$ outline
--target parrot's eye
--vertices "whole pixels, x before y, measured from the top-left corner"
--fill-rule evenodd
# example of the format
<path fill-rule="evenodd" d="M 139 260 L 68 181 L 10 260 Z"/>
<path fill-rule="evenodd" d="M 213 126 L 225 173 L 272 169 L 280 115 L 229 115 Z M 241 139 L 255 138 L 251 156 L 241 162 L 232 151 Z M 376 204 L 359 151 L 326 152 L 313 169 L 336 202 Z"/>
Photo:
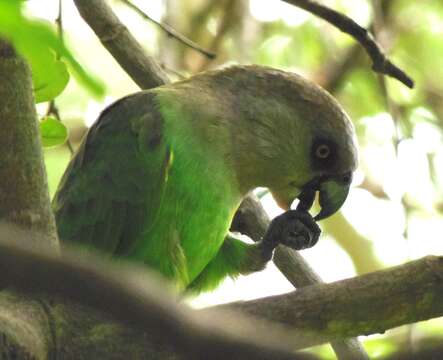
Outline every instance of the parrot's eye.
<path fill-rule="evenodd" d="M 333 140 L 323 137 L 322 138 L 318 138 L 313 141 L 311 149 L 311 164 L 313 168 L 317 170 L 328 171 L 332 171 L 336 163 L 337 165 L 337 159 L 338 153 L 336 144 Z"/>
<path fill-rule="evenodd" d="M 329 157 L 330 153 L 331 153 L 330 148 L 327 144 L 321 144 L 316 148 L 315 152 L 315 156 L 320 159 L 325 159 Z"/>

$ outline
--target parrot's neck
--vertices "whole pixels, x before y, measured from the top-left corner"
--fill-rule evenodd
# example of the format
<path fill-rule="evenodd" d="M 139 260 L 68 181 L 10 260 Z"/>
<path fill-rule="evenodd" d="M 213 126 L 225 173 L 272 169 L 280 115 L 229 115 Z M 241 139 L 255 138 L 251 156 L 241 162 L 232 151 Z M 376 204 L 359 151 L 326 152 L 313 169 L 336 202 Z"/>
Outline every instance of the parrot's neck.
<path fill-rule="evenodd" d="M 254 189 L 261 186 L 268 187 L 273 185 L 273 179 L 277 176 L 272 159 L 279 159 L 279 148 L 273 145 L 277 142 L 273 137 L 278 134 L 269 134 L 269 124 L 254 123 L 254 119 L 247 119 L 248 107 L 261 106 L 261 111 L 266 111 L 273 115 L 276 110 L 263 103 L 258 104 L 238 104 L 237 94 L 228 89 L 209 89 L 204 83 L 201 87 L 186 82 L 172 88 L 160 88 L 157 95 L 162 113 L 176 128 L 173 134 L 180 134 L 181 142 L 190 144 L 197 141 L 191 148 L 199 149 L 213 157 L 208 166 L 217 162 L 223 162 L 230 174 L 213 174 L 224 178 L 230 176 L 229 181 L 236 187 L 241 198 Z M 273 121 L 271 116 L 269 121 Z"/>

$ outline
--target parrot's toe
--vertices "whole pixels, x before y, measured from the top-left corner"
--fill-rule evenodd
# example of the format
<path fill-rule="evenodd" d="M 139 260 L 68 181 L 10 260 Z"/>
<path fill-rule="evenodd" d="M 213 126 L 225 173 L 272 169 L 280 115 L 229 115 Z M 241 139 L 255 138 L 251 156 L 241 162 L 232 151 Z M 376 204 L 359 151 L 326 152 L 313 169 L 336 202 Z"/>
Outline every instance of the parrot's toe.
<path fill-rule="evenodd" d="M 273 249 L 279 244 L 283 244 L 296 250 L 300 250 L 312 247 L 316 244 L 319 238 L 321 231 L 319 227 L 311 215 L 306 211 L 294 210 L 290 210 L 273 219 L 263 239 L 263 243 L 269 249 Z"/>

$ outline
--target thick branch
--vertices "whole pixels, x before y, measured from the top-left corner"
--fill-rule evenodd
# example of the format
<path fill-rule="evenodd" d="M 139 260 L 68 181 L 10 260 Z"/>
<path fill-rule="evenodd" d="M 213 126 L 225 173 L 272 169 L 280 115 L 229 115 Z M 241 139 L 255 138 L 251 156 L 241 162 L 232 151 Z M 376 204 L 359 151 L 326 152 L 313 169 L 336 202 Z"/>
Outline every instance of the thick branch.
<path fill-rule="evenodd" d="M 128 74 L 137 84 L 140 87 L 144 89 L 156 87 L 170 81 L 160 67 L 152 58 L 145 53 L 140 45 L 130 33 L 126 27 L 119 20 L 108 5 L 103 0 L 74 0 L 75 3 L 82 17 L 94 31 L 102 43 L 105 47 Z"/>
<path fill-rule="evenodd" d="M 343 32 L 347 33 L 359 42 L 363 46 L 370 57 L 373 63 L 372 67 L 374 71 L 390 76 L 398 80 L 407 86 L 413 88 L 414 84 L 413 80 L 402 70 L 392 63 L 386 56 L 378 43 L 374 39 L 370 33 L 364 28 L 359 25 L 352 19 L 315 1 L 309 0 L 283 0 L 286 2 L 303 9 L 325 20 L 333 25 Z"/>
<path fill-rule="evenodd" d="M 43 163 L 38 126 L 33 97 L 30 70 L 23 60 L 17 56 L 11 46 L 6 42 L 0 39 L 0 159 L 0 222 L 14 223 L 19 228 L 28 230 L 32 235 L 27 238 L 30 242 L 29 246 L 57 248 L 58 243 L 55 234 L 55 223 L 49 203 L 49 196 L 45 169 Z"/>
<path fill-rule="evenodd" d="M 296 347 L 300 348 L 352 336 L 380 333 L 397 326 L 443 316 L 443 257 L 429 256 L 424 258 L 399 266 L 332 283 L 306 287 L 289 294 L 274 296 L 246 302 L 240 302 L 218 306 L 231 310 L 239 310 L 250 315 L 263 316 L 267 319 L 295 327 L 300 331 L 300 335 L 295 339 Z"/>
<path fill-rule="evenodd" d="M 22 249 L 2 243 L 0 247 L 0 263 L 1 285 L 28 292 L 55 294 L 102 312 L 105 308 L 107 314 L 133 328 L 149 333 L 154 341 L 168 343 L 194 358 L 202 358 L 201 354 L 216 354 L 210 358 L 224 359 L 236 354 L 241 357 L 259 359 L 293 359 L 291 352 L 275 351 L 275 346 L 289 345 L 297 349 L 354 336 L 379 333 L 394 327 L 425 320 L 443 315 L 443 257 L 430 256 L 396 267 L 332 283 L 306 287 L 291 293 L 248 301 L 221 305 L 195 313 L 176 302 L 171 294 L 163 291 L 164 285 L 148 272 L 138 269 L 128 272 L 126 268 L 107 265 L 98 259 L 91 258 L 79 260 L 70 256 L 64 258 Z M 232 315 L 233 310 L 291 327 L 294 331 L 280 329 L 240 315 Z M 221 313 L 216 310 L 230 310 Z M 252 341 L 248 334 L 255 336 Z"/>
<path fill-rule="evenodd" d="M 193 359 L 206 359 L 209 353 L 213 359 L 247 358 L 260 359 L 301 359 L 291 351 L 293 341 L 291 332 L 238 314 L 213 311 L 198 314 L 177 302 L 172 292 L 165 292 L 165 283 L 154 274 L 140 269 L 130 271 L 121 266 L 115 268 L 95 257 L 83 258 L 69 256 L 65 253 L 63 257 L 27 250 L 2 242 L 0 246 L 0 282 L 1 286 L 29 293 L 56 295 L 68 300 L 93 308 L 100 313 L 104 312 L 116 320 L 128 326 L 150 334 L 151 340 L 171 346 Z"/>
<path fill-rule="evenodd" d="M 39 301 L 23 295 L 17 296 L 9 292 L 3 291 L 0 294 L 0 355 L 1 359 L 47 359 L 51 349 L 54 345 L 52 335 L 49 329 L 49 322 L 47 314 Z"/>
<path fill-rule="evenodd" d="M 10 44 L 0 38 L 0 198 L 0 226 L 15 238 L 22 238 L 27 247 L 54 252 L 58 251 L 58 241 L 55 230 L 55 225 L 50 205 L 45 169 L 43 162 L 32 88 L 30 71 L 25 61 L 18 56 Z M 1 358 L 43 359 L 47 357 L 49 349 L 53 344 L 50 332 L 46 331 L 48 320 L 38 300 L 22 297 L 12 300 L 4 292 L 1 296 L 0 317 Z M 24 233 L 29 235 L 25 238 L 20 237 Z"/>

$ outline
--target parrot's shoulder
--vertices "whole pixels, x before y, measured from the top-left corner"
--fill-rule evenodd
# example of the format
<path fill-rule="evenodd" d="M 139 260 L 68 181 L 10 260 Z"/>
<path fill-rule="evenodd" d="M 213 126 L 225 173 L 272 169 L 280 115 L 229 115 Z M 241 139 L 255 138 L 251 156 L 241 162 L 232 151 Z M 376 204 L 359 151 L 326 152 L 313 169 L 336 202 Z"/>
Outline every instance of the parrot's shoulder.
<path fill-rule="evenodd" d="M 112 253 L 127 253 L 140 238 L 142 232 L 151 225 L 155 218 L 161 201 L 171 156 L 168 145 L 163 136 L 163 120 L 155 105 L 155 94 L 147 91 L 143 91 L 128 96 L 115 102 L 102 112 L 98 119 L 89 130 L 80 147 L 65 172 L 53 201 L 53 205 L 60 237 L 64 240 L 84 243 Z"/>
<path fill-rule="evenodd" d="M 140 138 L 138 142 L 142 147 L 138 150 L 143 150 L 152 151 L 161 143 L 163 132 L 163 117 L 157 108 L 156 95 L 153 91 L 141 91 L 122 98 L 113 103 L 103 110 L 96 121 L 87 133 L 85 138 L 80 147 L 73 165 L 81 166 L 90 160 L 96 152 L 97 148 L 110 141 L 115 141 L 119 138 L 126 137 Z"/>

